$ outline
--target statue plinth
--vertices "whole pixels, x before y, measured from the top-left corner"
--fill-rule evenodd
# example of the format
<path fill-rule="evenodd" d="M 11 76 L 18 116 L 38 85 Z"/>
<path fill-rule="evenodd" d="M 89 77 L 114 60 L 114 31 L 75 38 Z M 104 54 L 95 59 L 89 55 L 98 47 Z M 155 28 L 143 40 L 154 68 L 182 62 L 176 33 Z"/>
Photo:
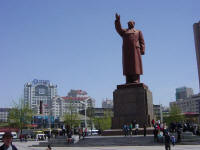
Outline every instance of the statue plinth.
<path fill-rule="evenodd" d="M 112 129 L 118 129 L 122 128 L 124 124 L 129 124 L 135 121 L 139 123 L 139 127 L 143 127 L 143 123 L 149 126 L 151 121 L 153 118 L 153 109 L 152 94 L 151 92 L 145 84 L 141 83 L 132 83 L 130 84 L 117 85 L 117 89 L 113 92 L 114 110 L 114 116 L 112 119 Z"/>

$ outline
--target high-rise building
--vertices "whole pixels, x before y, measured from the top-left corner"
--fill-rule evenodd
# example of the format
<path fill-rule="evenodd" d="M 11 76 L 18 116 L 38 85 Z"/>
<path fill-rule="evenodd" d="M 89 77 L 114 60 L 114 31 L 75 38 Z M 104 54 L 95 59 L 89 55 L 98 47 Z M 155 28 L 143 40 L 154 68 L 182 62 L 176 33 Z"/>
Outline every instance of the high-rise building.
<path fill-rule="evenodd" d="M 29 106 L 33 111 L 34 113 L 39 114 L 40 114 L 40 105 L 41 103 L 43 108 L 42 108 L 44 116 L 45 115 L 49 115 L 51 104 L 51 99 L 57 95 L 57 85 L 55 85 L 51 84 L 49 80 L 39 80 L 35 79 L 30 83 L 26 83 L 24 87 L 24 104 Z"/>
<path fill-rule="evenodd" d="M 153 105 L 154 118 L 157 120 L 161 120 L 159 121 L 163 122 L 163 116 L 162 109 L 162 105 Z"/>
<path fill-rule="evenodd" d="M 105 99 L 107 100 L 103 100 L 102 103 L 102 108 L 113 108 L 113 100 Z"/>
<path fill-rule="evenodd" d="M 52 99 L 51 108 L 52 116 L 56 117 L 60 117 L 67 113 L 69 114 L 74 113 L 79 113 L 79 112 L 88 108 L 94 108 L 95 106 L 95 100 L 87 95 L 87 92 L 80 90 L 71 90 L 68 94 L 68 95 L 63 97 L 57 96 Z"/>
<path fill-rule="evenodd" d="M 200 86 L 200 20 L 198 23 L 194 23 L 193 27 L 194 33 L 194 38 L 196 51 L 197 65 L 198 69 L 199 81 L 199 88 Z"/>
<path fill-rule="evenodd" d="M 174 106 L 178 106 L 180 109 L 182 113 L 198 113 L 199 115 L 200 111 L 200 94 L 195 94 L 197 95 L 192 95 L 192 96 L 186 99 L 181 99 L 177 101 L 171 102 L 170 103 L 170 107 Z"/>
<path fill-rule="evenodd" d="M 8 120 L 9 110 L 10 112 L 11 108 L 0 108 L 0 122 L 7 122 Z"/>
<path fill-rule="evenodd" d="M 185 99 L 186 99 L 192 96 L 193 95 L 193 91 L 192 88 L 184 87 L 179 87 L 181 88 L 176 88 L 176 100 Z"/>

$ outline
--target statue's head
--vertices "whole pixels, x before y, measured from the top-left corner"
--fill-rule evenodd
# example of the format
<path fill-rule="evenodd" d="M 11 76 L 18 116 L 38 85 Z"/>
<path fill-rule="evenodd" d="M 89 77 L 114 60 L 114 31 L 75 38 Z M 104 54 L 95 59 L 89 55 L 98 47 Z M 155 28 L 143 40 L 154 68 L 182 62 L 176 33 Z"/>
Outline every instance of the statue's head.
<path fill-rule="evenodd" d="M 128 22 L 128 28 L 130 29 L 134 28 L 135 24 L 136 23 L 132 20 Z"/>

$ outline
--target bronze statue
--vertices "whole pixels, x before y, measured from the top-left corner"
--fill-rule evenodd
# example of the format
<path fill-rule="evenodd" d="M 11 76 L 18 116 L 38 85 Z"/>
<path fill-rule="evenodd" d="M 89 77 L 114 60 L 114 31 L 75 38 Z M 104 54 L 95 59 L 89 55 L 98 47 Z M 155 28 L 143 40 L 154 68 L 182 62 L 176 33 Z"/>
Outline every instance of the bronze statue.
<path fill-rule="evenodd" d="M 133 21 L 129 21 L 128 24 L 128 29 L 122 29 L 120 21 L 120 15 L 116 14 L 115 26 L 116 30 L 122 38 L 123 39 L 122 54 L 123 71 L 123 75 L 127 76 L 126 77 L 126 83 L 140 83 L 140 75 L 143 74 L 142 63 L 141 55 L 144 55 L 145 51 L 145 45 L 143 37 L 142 32 L 139 30 L 134 29 L 135 22 Z"/>

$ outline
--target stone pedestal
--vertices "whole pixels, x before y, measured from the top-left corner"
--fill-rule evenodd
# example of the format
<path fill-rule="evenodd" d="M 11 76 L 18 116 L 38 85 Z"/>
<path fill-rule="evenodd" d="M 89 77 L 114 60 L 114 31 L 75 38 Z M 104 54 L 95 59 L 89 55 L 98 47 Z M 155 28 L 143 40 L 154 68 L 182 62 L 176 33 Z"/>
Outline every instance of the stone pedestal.
<path fill-rule="evenodd" d="M 151 92 L 145 84 L 141 83 L 137 84 L 132 83 L 130 84 L 118 85 L 116 90 L 113 92 L 114 110 L 114 116 L 112 119 L 112 129 L 118 129 L 122 128 L 124 124 L 129 124 L 133 122 L 135 120 L 138 124 L 139 122 L 139 127 L 143 127 L 144 122 L 147 126 L 149 126 L 151 121 L 153 118 L 153 109 L 152 94 Z"/>

